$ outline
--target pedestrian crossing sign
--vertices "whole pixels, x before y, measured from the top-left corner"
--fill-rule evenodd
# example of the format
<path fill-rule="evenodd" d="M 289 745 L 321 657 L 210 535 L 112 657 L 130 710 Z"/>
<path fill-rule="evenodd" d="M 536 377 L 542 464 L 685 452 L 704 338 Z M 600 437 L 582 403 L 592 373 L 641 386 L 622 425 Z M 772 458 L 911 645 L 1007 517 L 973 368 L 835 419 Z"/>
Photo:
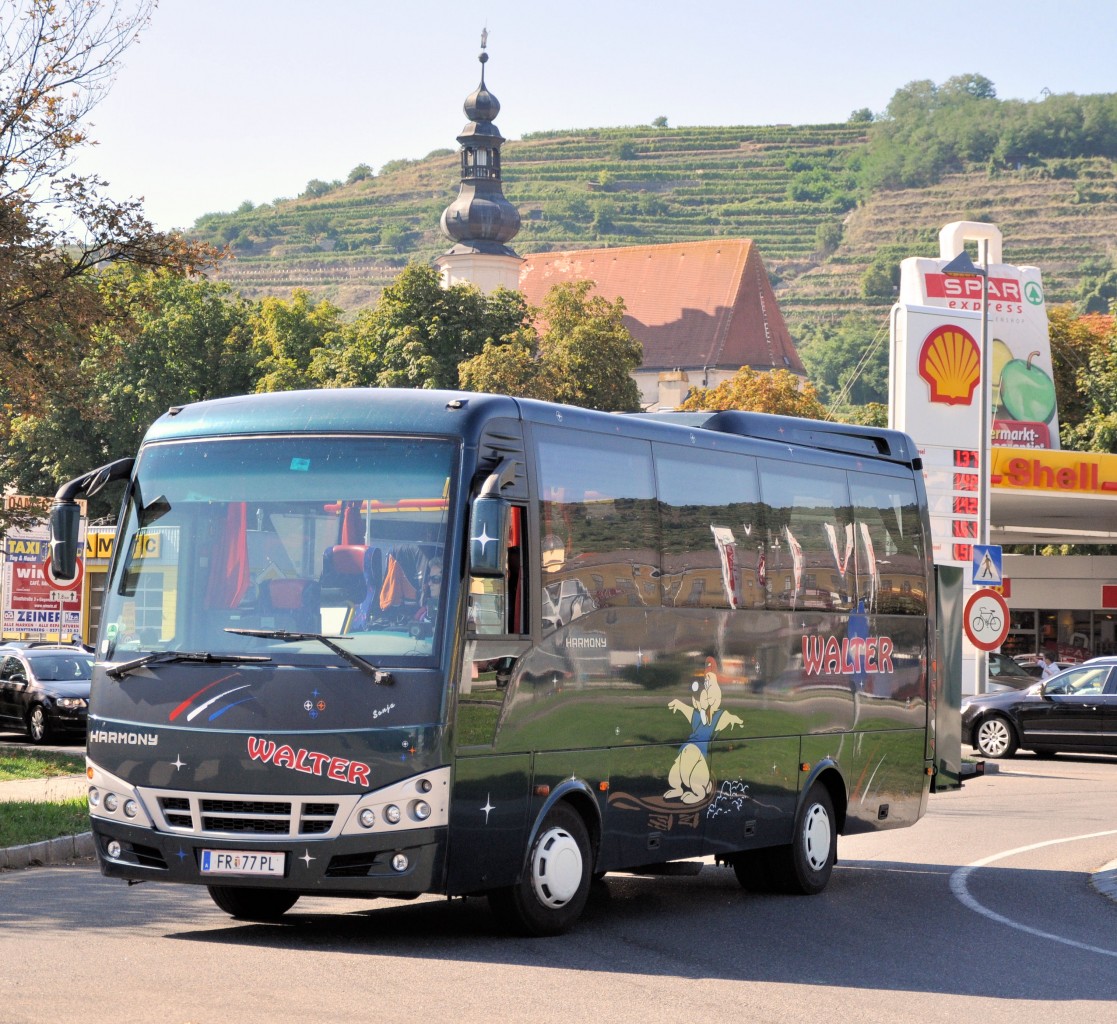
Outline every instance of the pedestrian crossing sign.
<path fill-rule="evenodd" d="M 972 578 L 971 582 L 975 585 L 991 587 L 1001 586 L 1003 581 L 1002 558 L 1002 547 L 998 545 L 988 545 L 974 544 L 973 549 Z"/>

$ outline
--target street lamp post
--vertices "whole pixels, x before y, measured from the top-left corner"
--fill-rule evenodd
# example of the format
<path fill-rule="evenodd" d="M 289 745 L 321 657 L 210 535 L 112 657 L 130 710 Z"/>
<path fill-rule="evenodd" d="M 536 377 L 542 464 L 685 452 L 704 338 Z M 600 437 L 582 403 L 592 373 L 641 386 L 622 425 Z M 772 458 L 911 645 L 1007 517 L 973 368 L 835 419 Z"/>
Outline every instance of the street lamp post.
<path fill-rule="evenodd" d="M 979 360 L 980 373 L 978 459 L 978 543 L 983 546 L 989 544 L 989 523 L 990 519 L 989 494 L 990 469 L 989 464 L 990 432 L 991 376 L 991 354 L 988 336 L 989 244 L 988 238 L 979 238 L 978 243 L 979 264 L 975 265 L 964 249 L 941 270 L 947 276 L 977 276 L 981 279 L 980 306 Z M 976 693 L 987 692 L 988 658 L 979 650 L 977 661 Z"/>

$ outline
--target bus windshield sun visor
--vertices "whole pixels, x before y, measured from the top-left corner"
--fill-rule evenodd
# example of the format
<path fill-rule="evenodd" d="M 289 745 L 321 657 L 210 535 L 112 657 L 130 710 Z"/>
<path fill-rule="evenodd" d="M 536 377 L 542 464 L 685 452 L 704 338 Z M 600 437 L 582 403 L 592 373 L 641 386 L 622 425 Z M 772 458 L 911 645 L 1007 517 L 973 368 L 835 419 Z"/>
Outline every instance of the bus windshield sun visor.
<path fill-rule="evenodd" d="M 208 652 L 158 651 L 109 667 L 106 671 L 107 676 L 119 678 L 149 664 L 171 662 L 232 663 L 248 663 L 271 662 L 271 657 L 260 655 L 215 654 Z"/>
<path fill-rule="evenodd" d="M 349 636 L 327 636 L 320 633 L 226 627 L 224 631 L 233 634 L 291 642 L 313 640 L 321 643 L 349 663 L 364 673 L 371 676 L 377 685 L 392 685 L 395 679 L 390 672 L 377 669 L 361 658 L 346 650 L 334 641 L 341 639 L 353 639 Z"/>

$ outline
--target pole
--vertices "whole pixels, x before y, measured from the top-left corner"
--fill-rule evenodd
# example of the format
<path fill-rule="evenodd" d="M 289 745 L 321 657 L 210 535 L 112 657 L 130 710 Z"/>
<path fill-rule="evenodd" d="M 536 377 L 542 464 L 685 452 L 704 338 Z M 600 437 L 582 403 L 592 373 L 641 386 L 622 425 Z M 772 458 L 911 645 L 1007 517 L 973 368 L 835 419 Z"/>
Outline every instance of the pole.
<path fill-rule="evenodd" d="M 991 355 L 988 334 L 989 259 L 989 238 L 979 238 L 978 243 L 981 272 L 980 365 L 979 430 L 978 466 L 979 474 L 979 508 L 978 543 L 986 546 L 989 542 L 989 523 L 990 517 L 989 492 L 990 470 L 989 462 L 990 436 L 991 368 Z M 983 652 L 979 652 L 977 662 L 976 693 L 987 693 L 988 667 L 988 656 Z"/>

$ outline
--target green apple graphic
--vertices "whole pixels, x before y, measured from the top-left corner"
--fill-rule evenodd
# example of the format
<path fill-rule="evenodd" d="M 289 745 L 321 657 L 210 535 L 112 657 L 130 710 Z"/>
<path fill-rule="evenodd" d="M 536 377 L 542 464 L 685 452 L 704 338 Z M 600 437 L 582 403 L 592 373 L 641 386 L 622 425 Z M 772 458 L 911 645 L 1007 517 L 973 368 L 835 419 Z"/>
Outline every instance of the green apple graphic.
<path fill-rule="evenodd" d="M 1000 400 L 1002 406 L 1014 420 L 1047 423 L 1053 417 L 1056 406 L 1056 392 L 1052 379 L 1043 369 L 1033 364 L 1032 360 L 1039 355 L 1039 351 L 1032 351 L 1025 360 L 1013 359 L 1004 366 L 1000 378 Z"/>

